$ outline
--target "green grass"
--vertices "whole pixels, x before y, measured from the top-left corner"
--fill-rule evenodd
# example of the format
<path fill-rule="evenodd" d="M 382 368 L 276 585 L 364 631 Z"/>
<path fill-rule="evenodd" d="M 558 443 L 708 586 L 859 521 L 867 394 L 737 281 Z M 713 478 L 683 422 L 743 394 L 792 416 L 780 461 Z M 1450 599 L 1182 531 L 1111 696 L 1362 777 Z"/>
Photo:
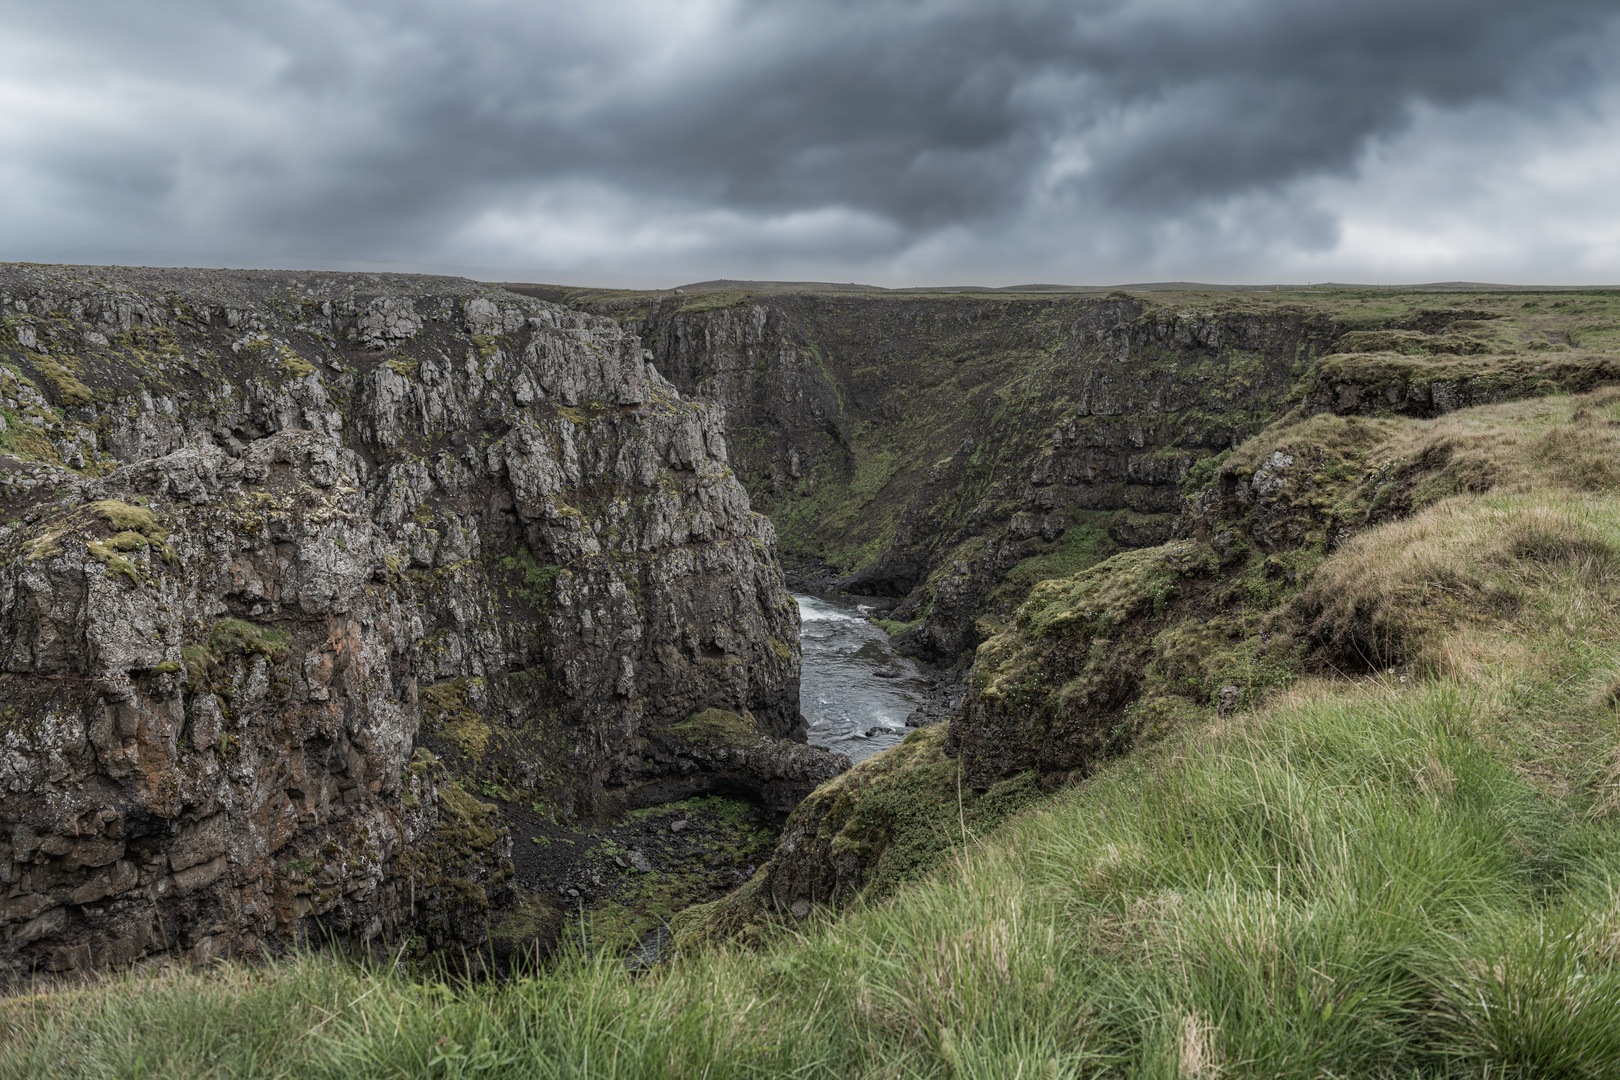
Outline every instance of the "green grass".
<path fill-rule="evenodd" d="M 215 623 L 210 639 L 214 651 L 221 656 L 229 656 L 238 651 L 245 655 L 261 654 L 274 663 L 285 657 L 291 641 L 291 631 L 279 627 L 252 623 L 239 619 L 226 617 Z"/>
<path fill-rule="evenodd" d="M 422 717 L 429 729 L 454 744 L 462 754 L 476 762 L 483 758 L 494 730 L 481 714 L 468 703 L 469 683 L 483 684 L 481 679 L 458 679 L 421 687 Z"/>
<path fill-rule="evenodd" d="M 679 314 L 693 314 L 730 308 L 748 301 L 752 295 L 750 291 L 736 290 L 721 290 L 698 295 L 696 298 L 683 303 L 679 309 Z"/>
<path fill-rule="evenodd" d="M 749 814 L 749 804 L 740 800 L 714 795 L 701 795 L 670 803 L 664 803 L 645 808 L 628 811 L 625 817 L 635 820 L 643 820 L 648 818 L 676 816 L 693 812 L 711 815 L 733 826 L 741 824 Z"/>
<path fill-rule="evenodd" d="M 1037 582 L 1072 575 L 1099 563 L 1119 550 L 1118 546 L 1106 533 L 1106 524 L 1115 514 L 1082 511 L 1058 540 L 1036 554 L 1024 559 L 1011 568 L 983 606 L 989 612 L 1005 607 L 1017 607 Z"/>
<path fill-rule="evenodd" d="M 22 420 L 17 413 L 9 409 L 0 409 L 6 424 L 6 431 L 0 434 L 0 455 L 27 461 L 44 461 L 60 463 L 61 455 L 55 446 L 40 430 Z"/>
<path fill-rule="evenodd" d="M 60 403 L 70 405 L 87 405 L 93 403 L 95 395 L 78 376 L 75 371 L 49 356 L 41 354 L 31 358 L 32 363 L 46 378 Z"/>
<path fill-rule="evenodd" d="M 889 619 L 875 618 L 870 620 L 891 637 L 904 632 L 920 624 L 923 619 L 919 618 L 908 621 L 901 621 Z"/>
<path fill-rule="evenodd" d="M 760 739 L 761 734 L 751 714 L 742 715 L 717 708 L 709 708 L 669 727 L 668 731 L 671 735 L 713 745 L 747 745 Z"/>

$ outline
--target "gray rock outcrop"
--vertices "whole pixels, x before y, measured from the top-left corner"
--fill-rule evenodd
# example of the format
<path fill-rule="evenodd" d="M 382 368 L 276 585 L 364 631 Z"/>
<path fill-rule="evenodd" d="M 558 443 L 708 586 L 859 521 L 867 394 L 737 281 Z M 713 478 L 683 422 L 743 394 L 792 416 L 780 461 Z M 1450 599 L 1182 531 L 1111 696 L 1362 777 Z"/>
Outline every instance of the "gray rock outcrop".
<path fill-rule="evenodd" d="M 88 968 L 170 949 L 200 958 L 272 948 L 317 931 L 363 941 L 417 931 L 436 943 L 475 943 L 510 895 L 510 842 L 497 810 L 469 793 L 495 792 L 563 819 L 596 819 L 653 800 L 679 772 L 681 793 L 726 787 L 771 803 L 838 771 L 838 759 L 782 740 L 799 729 L 797 612 L 774 556 L 774 533 L 731 473 L 720 407 L 684 399 L 648 365 L 639 341 L 610 321 L 460 280 L 367 275 L 136 271 L 12 266 L 0 269 L 0 409 L 0 671 L 0 971 Z M 683 723 L 711 708 L 748 716 L 754 726 L 743 752 L 670 753 Z"/>

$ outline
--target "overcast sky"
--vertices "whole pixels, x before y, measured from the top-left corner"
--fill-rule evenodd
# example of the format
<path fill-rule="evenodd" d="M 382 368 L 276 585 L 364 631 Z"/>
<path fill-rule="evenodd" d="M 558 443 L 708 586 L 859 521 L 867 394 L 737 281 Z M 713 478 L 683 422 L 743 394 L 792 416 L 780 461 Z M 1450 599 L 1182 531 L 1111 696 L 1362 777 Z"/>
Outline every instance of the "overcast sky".
<path fill-rule="evenodd" d="M 406 269 L 524 280 L 661 287 L 716 277 L 943 284 L 1472 280 L 1620 284 L 1620 4 L 1613 0 L 760 0 L 0 0 L 0 260 Z"/>

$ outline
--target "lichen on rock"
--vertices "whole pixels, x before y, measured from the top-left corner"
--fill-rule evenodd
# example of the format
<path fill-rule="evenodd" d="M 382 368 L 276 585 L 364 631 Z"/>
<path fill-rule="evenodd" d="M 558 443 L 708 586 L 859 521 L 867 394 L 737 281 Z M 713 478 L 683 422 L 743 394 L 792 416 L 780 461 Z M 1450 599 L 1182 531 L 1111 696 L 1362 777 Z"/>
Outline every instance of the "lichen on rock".
<path fill-rule="evenodd" d="M 9 704 L 0 723 L 0 965 L 7 973 L 116 964 L 164 951 L 202 958 L 277 950 L 310 935 L 365 943 L 412 934 L 438 945 L 472 945 L 514 895 L 504 807 L 547 805 L 559 820 L 595 821 L 646 799 L 678 767 L 712 786 L 748 782 L 754 798 L 792 800 L 841 767 L 819 750 L 776 742 L 799 728 L 797 611 L 783 584 L 770 524 L 753 510 L 728 464 L 720 409 L 684 399 L 647 367 L 639 341 L 610 321 L 462 280 L 380 276 L 8 267 L 0 272 L 0 304 L 56 343 L 90 398 L 56 387 L 34 353 L 0 341 L 8 401 L 27 398 L 54 450 L 0 468 L 0 659 Z M 743 745 L 648 753 L 649 740 L 710 708 L 749 717 L 759 733 Z"/>

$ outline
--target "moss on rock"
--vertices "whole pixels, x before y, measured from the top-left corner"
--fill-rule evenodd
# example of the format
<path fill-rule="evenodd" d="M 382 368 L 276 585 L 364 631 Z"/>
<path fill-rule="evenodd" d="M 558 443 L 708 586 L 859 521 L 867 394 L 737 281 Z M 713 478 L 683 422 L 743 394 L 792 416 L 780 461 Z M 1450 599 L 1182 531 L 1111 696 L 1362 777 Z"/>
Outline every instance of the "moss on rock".
<path fill-rule="evenodd" d="M 1034 773 L 1013 777 L 978 792 L 962 783 L 960 761 L 943 753 L 944 728 L 934 727 L 913 732 L 901 744 L 869 759 L 815 790 L 791 815 L 773 860 L 737 891 L 720 900 L 686 912 L 671 923 L 678 944 L 689 947 L 722 941 L 753 944 L 769 934 L 770 925 L 785 918 L 801 919 L 816 905 L 878 900 L 944 864 L 965 843 L 1040 800 L 1045 794 Z"/>
<path fill-rule="evenodd" d="M 728 745 L 745 745 L 758 740 L 763 736 L 752 716 L 747 714 L 740 714 L 717 708 L 709 708 L 690 717 L 686 720 L 669 728 L 669 734 L 679 738 Z"/>
<path fill-rule="evenodd" d="M 483 680 L 474 678 L 452 680 L 421 688 L 420 693 L 423 719 L 432 731 L 453 743 L 475 764 L 483 758 L 494 730 L 478 710 L 469 705 L 468 694 L 470 683 L 482 688 Z"/>

